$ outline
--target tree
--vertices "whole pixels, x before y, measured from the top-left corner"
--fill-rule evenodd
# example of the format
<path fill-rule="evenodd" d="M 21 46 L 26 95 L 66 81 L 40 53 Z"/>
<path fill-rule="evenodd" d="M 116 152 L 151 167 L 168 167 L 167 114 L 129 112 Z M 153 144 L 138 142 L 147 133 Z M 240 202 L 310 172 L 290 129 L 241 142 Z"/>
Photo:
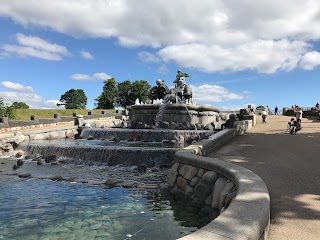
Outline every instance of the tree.
<path fill-rule="evenodd" d="M 132 85 L 130 81 L 128 80 L 125 81 L 117 84 L 117 86 L 116 101 L 117 105 L 121 106 L 125 108 L 128 106 L 133 105 L 135 101 L 135 98 L 133 101 L 132 94 Z"/>
<path fill-rule="evenodd" d="M 105 81 L 104 82 L 103 91 L 100 96 L 99 96 L 95 99 L 96 103 L 95 104 L 97 109 L 113 109 L 114 107 L 114 102 L 116 94 L 117 88 L 117 84 L 115 79 L 113 78 L 112 78 Z"/>
<path fill-rule="evenodd" d="M 22 102 L 13 102 L 11 106 L 12 108 L 17 109 L 29 109 L 29 107 L 26 103 Z"/>
<path fill-rule="evenodd" d="M 132 96 L 134 100 L 138 98 L 141 101 L 145 103 L 149 101 L 148 94 L 149 91 L 151 87 L 147 81 L 143 80 L 138 80 L 132 83 L 132 90 L 133 94 Z"/>
<path fill-rule="evenodd" d="M 15 115 L 15 109 L 11 106 L 5 105 L 2 98 L 0 98 L 0 117 L 10 117 L 8 118 L 13 119 Z"/>
<path fill-rule="evenodd" d="M 83 90 L 81 89 L 70 89 L 62 95 L 61 94 L 60 102 L 64 102 L 62 103 L 64 104 L 66 109 L 85 109 L 86 107 L 87 102 L 87 98 Z"/>
<path fill-rule="evenodd" d="M 146 80 L 137 80 L 132 83 L 128 80 L 125 81 L 117 84 L 116 100 L 116 104 L 126 108 L 127 106 L 134 105 L 137 98 L 141 101 L 146 102 L 148 101 L 148 92 L 151 87 Z"/>

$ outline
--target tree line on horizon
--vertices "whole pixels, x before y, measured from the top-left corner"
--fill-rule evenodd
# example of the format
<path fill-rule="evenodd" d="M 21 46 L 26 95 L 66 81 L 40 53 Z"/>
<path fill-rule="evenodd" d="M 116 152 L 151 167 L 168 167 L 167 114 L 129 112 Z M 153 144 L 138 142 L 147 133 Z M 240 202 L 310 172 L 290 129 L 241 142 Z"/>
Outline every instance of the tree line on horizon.
<path fill-rule="evenodd" d="M 151 87 L 146 80 L 138 80 L 131 82 L 128 80 L 119 83 L 113 78 L 104 81 L 102 92 L 95 100 L 95 109 L 113 109 L 116 107 L 121 107 L 126 108 L 126 107 L 134 104 L 137 98 L 141 101 L 145 102 L 149 101 L 148 97 L 148 93 Z M 72 88 L 61 95 L 58 106 L 64 105 L 65 109 L 86 109 L 87 101 L 88 100 L 84 90 L 80 89 L 74 89 Z M 14 118 L 15 114 L 15 109 L 29 109 L 29 107 L 26 103 L 22 102 L 14 102 L 10 105 L 4 103 L 2 98 L 0 96 L 0 117 L 9 117 L 10 119 Z"/>
<path fill-rule="evenodd" d="M 102 92 L 95 100 L 95 109 L 113 109 L 116 107 L 121 107 L 126 108 L 126 107 L 134 104 L 137 97 L 140 101 L 147 102 L 148 100 L 148 92 L 151 87 L 147 81 L 143 80 L 138 80 L 131 82 L 128 80 L 119 83 L 113 78 L 104 81 Z M 61 94 L 60 101 L 63 104 L 56 104 L 59 106 L 64 105 L 66 109 L 85 109 L 87 104 L 87 98 L 84 91 L 81 89 L 70 89 L 62 95 Z"/>
<path fill-rule="evenodd" d="M 10 119 L 14 118 L 15 114 L 15 109 L 29 109 L 29 107 L 26 103 L 22 102 L 14 102 L 10 105 L 4 103 L 2 98 L 0 98 L 0 117 L 9 117 Z"/>

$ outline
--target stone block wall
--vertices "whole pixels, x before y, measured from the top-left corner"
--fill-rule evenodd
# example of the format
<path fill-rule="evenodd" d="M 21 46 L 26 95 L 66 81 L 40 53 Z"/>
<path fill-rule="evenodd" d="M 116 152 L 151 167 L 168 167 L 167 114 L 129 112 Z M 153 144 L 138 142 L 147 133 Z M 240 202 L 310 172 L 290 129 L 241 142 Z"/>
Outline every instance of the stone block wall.
<path fill-rule="evenodd" d="M 180 238 L 184 240 L 235 239 L 267 239 L 267 237 L 270 221 L 270 199 L 267 187 L 261 178 L 249 170 L 234 164 L 212 157 L 204 157 L 213 152 L 236 136 L 243 134 L 254 125 L 253 120 L 239 121 L 234 128 L 225 129 L 209 138 L 176 152 L 175 157 L 176 162 L 170 171 L 168 183 L 170 191 L 173 195 L 184 197 L 193 201 L 203 202 L 212 209 L 218 210 L 220 214 L 213 220 L 205 226 L 193 233 Z"/>
<path fill-rule="evenodd" d="M 229 205 L 236 195 L 237 190 L 235 184 L 229 179 L 218 173 L 214 171 L 185 164 L 179 163 L 175 163 L 171 169 L 169 174 L 168 183 L 171 188 L 171 193 L 176 196 L 177 195 L 183 196 L 190 199 L 191 201 L 208 206 L 215 211 L 223 212 Z"/>

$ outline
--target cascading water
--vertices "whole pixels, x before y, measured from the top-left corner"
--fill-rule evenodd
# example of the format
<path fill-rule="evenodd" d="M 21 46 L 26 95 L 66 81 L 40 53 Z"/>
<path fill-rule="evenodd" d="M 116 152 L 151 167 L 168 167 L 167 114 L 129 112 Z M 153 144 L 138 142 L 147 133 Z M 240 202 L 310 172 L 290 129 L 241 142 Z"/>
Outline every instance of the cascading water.
<path fill-rule="evenodd" d="M 155 126 L 156 128 L 160 128 L 160 122 L 163 118 L 163 115 L 168 104 L 169 103 L 164 103 L 159 105 L 159 110 L 157 114 L 156 113 L 155 122 Z"/>
<path fill-rule="evenodd" d="M 193 124 L 195 128 L 196 134 L 197 132 L 198 139 L 201 139 L 201 137 L 196 125 L 197 124 Z M 187 105 L 185 105 L 186 110 L 190 117 L 190 122 L 192 122 L 192 116 L 190 112 L 187 107 Z"/>
<path fill-rule="evenodd" d="M 144 165 L 148 167 L 152 167 L 162 165 L 166 165 L 170 164 L 177 149 L 171 148 L 131 147 L 88 145 L 78 145 L 67 143 L 68 139 L 63 141 L 59 144 L 37 143 L 23 143 L 20 148 L 30 155 L 35 155 L 39 154 L 44 157 L 55 156 L 60 159 L 64 159 L 66 162 L 79 164 L 88 163 L 88 162 L 100 165 L 102 164 L 112 166 L 119 164 L 130 166 L 131 165 Z M 75 141 L 70 140 L 71 143 Z"/>

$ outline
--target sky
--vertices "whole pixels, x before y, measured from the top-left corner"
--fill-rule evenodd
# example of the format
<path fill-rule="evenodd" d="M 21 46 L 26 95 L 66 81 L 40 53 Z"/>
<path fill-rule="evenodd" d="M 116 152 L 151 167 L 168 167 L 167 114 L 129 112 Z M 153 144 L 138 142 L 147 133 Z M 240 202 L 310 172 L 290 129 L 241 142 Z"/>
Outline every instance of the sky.
<path fill-rule="evenodd" d="M 264 105 L 272 109 L 276 105 L 280 108 L 295 105 L 312 108 L 319 100 L 320 52 L 320 0 L 283 0 L 279 1 L 233 0 L 173 0 L 169 1 L 159 0 L 54 0 L 0 0 L 0 96 L 5 103 L 24 102 L 32 108 L 63 108 L 56 105 L 62 95 L 71 88 L 84 90 L 88 99 L 87 108 L 94 109 L 95 100 L 102 92 L 104 81 L 112 77 L 118 82 L 142 80 L 147 80 L 152 87 L 158 79 L 162 79 L 170 87 L 174 86 L 173 82 L 178 70 L 189 73 L 190 78 L 186 78 L 186 83 L 191 84 L 193 91 L 193 101 L 199 104 L 215 106 L 222 110 L 234 110 L 245 107 L 250 104 L 254 106 Z"/>

